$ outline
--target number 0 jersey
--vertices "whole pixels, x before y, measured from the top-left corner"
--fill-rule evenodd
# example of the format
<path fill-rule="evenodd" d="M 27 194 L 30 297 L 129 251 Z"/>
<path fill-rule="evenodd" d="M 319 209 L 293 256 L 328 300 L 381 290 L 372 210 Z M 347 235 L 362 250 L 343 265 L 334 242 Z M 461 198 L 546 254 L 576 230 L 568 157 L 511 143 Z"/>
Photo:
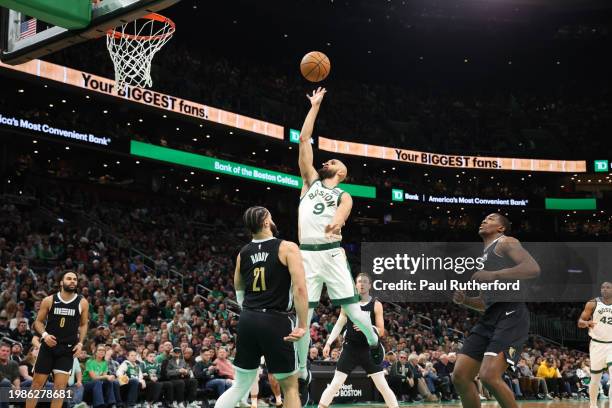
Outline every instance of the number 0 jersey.
<path fill-rule="evenodd" d="M 48 313 L 45 329 L 49 334 L 55 336 L 58 344 L 72 346 L 78 342 L 81 311 L 80 303 L 82 296 L 75 294 L 73 298 L 69 301 L 64 301 L 60 296 L 59 292 L 53 295 L 51 308 Z"/>
<path fill-rule="evenodd" d="M 589 330 L 590 337 L 595 340 L 601 342 L 612 342 L 612 304 L 606 305 L 601 298 L 595 298 L 596 304 L 592 319 L 595 323 L 595 326 Z"/>
<path fill-rule="evenodd" d="M 292 308 L 292 294 L 291 290 L 292 282 L 288 267 L 282 264 L 279 258 L 279 248 L 282 240 L 274 238 L 263 240 L 253 240 L 242 248 L 240 252 L 240 273 L 245 286 L 245 295 L 242 308 L 249 309 L 266 309 L 286 312 Z"/>
<path fill-rule="evenodd" d="M 299 229 L 300 244 L 321 244 L 330 242 L 325 233 L 325 227 L 330 224 L 337 211 L 340 199 L 344 191 L 337 187 L 330 189 L 324 186 L 320 180 L 315 180 L 301 199 L 299 206 L 299 219 L 298 223 Z"/>

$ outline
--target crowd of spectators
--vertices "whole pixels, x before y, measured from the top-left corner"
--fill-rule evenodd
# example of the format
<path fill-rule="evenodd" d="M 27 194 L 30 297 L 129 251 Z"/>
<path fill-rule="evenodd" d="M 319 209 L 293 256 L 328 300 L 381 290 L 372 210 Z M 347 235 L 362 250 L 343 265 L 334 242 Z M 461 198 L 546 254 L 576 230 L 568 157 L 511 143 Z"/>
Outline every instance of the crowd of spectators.
<path fill-rule="evenodd" d="M 51 206 L 45 211 L 26 205 L 3 202 L 0 216 L 0 336 L 10 347 L 0 348 L 0 369 L 6 378 L 28 384 L 37 351 L 37 337 L 33 338 L 31 326 L 43 298 L 57 289 L 56 278 L 67 269 L 76 270 L 79 277 L 79 292 L 89 300 L 91 323 L 86 345 L 75 363 L 75 375 L 70 383 L 79 397 L 96 407 L 117 402 L 131 406 L 139 403 L 152 405 L 161 398 L 173 407 L 190 406 L 201 398 L 217 396 L 231 386 L 238 317 L 232 286 L 233 256 L 247 236 L 235 234 L 240 210 L 224 204 L 220 209 L 213 206 L 189 210 L 189 206 L 151 205 L 130 206 L 98 200 L 76 190 L 63 190 L 63 193 L 47 191 L 43 201 Z M 414 303 L 388 308 L 385 318 L 387 356 L 385 366 L 392 388 L 406 401 L 450 399 L 457 398 L 450 379 L 455 356 L 463 339 L 478 318 L 476 314 L 449 304 Z M 532 340 L 523 351 L 519 369 L 505 379 L 519 398 L 579 397 L 589 377 L 587 356 L 583 353 Z M 322 359 L 322 349 L 336 319 L 336 311 L 325 298 L 317 309 L 310 330 L 313 342 L 310 356 L 313 361 Z M 72 222 L 60 221 L 58 215 L 70 208 L 80 211 L 82 218 L 73 217 Z M 261 376 L 261 395 L 273 395 L 267 376 L 264 371 Z M 340 353 L 341 340 L 337 340 L 330 358 L 337 359 Z M 482 387 L 482 398 L 491 398 Z"/>

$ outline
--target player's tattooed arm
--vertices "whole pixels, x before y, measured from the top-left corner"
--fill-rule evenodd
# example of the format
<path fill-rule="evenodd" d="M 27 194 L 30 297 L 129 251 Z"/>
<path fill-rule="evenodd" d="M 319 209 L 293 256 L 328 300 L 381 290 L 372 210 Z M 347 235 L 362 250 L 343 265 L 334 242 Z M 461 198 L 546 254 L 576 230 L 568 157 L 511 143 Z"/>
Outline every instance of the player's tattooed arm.
<path fill-rule="evenodd" d="M 54 347 L 57 343 L 55 336 L 48 334 L 45 330 L 45 322 L 46 322 L 48 313 L 52 306 L 53 300 L 53 296 L 45 297 L 41 303 L 40 309 L 38 313 L 35 321 L 33 325 L 34 329 L 37 333 L 41 335 L 41 339 L 46 345 L 50 347 Z"/>
<path fill-rule="evenodd" d="M 594 327 L 595 323 L 592 319 L 596 304 L 596 302 L 594 299 L 586 303 L 585 307 L 579 318 L 578 323 L 578 328 L 590 328 Z"/>
<path fill-rule="evenodd" d="M 299 160 L 298 162 L 302 179 L 304 183 L 302 194 L 318 177 L 318 174 L 313 165 L 313 149 L 311 143 L 311 139 L 314 129 L 314 125 L 321 103 L 326 92 L 324 88 L 319 88 L 313 92 L 313 94 L 307 96 L 311 103 L 311 107 L 307 115 L 301 130 L 300 136 L 299 155 Z"/>
<path fill-rule="evenodd" d="M 235 270 L 234 277 L 234 286 L 236 293 L 236 299 L 238 304 L 242 309 L 242 304 L 244 300 L 245 290 L 245 286 L 242 277 L 240 273 L 240 253 L 237 257 Z"/>

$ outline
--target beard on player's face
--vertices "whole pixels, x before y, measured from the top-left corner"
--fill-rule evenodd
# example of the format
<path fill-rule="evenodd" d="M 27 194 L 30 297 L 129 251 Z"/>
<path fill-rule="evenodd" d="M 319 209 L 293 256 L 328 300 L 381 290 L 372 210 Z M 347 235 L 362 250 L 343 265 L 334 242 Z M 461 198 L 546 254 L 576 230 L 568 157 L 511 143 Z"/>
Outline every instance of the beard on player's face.
<path fill-rule="evenodd" d="M 67 284 L 62 283 L 62 290 L 68 293 L 75 293 L 77 289 L 76 288 L 76 284 L 73 285 Z"/>
<path fill-rule="evenodd" d="M 318 175 L 321 180 L 332 178 L 337 174 L 337 170 L 331 169 L 328 167 L 324 167 L 317 170 Z"/>

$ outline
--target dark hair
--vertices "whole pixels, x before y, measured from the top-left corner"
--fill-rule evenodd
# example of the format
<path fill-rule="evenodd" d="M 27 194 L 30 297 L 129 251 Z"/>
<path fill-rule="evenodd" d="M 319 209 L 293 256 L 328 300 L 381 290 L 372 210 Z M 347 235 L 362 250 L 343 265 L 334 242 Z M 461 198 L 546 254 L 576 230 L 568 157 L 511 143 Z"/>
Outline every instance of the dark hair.
<path fill-rule="evenodd" d="M 78 276 L 75 270 L 70 269 L 68 270 L 63 271 L 59 277 L 59 282 L 62 282 L 66 274 L 71 273 L 75 274 L 78 280 Z"/>
<path fill-rule="evenodd" d="M 247 209 L 243 216 L 243 221 L 248 230 L 253 234 L 260 232 L 263 227 L 263 223 L 269 212 L 265 207 L 259 206 L 255 206 Z"/>
<path fill-rule="evenodd" d="M 493 213 L 497 216 L 500 223 L 504 228 L 504 234 L 506 234 L 510 233 L 512 223 L 510 221 L 507 217 L 499 213 Z"/>
<path fill-rule="evenodd" d="M 4 347 L 11 349 L 12 349 L 11 345 L 5 342 L 1 342 L 3 343 L 0 343 L 0 348 L 6 348 Z"/>

